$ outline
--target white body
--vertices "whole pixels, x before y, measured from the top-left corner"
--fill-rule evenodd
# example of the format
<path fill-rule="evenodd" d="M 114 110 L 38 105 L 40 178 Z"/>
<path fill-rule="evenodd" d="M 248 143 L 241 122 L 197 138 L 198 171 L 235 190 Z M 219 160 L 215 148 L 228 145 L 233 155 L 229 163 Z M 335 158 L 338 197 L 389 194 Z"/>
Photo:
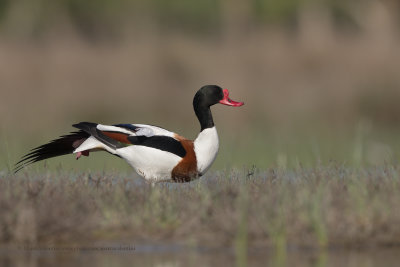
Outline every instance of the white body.
<path fill-rule="evenodd" d="M 134 168 L 137 173 L 147 180 L 152 182 L 167 181 L 171 179 L 171 172 L 182 159 L 182 158 L 172 153 L 150 147 L 137 145 L 130 145 L 122 148 L 114 149 L 110 148 L 91 136 L 75 149 L 73 153 L 103 149 L 124 159 Z M 194 146 L 197 162 L 197 168 L 200 175 L 202 175 L 209 169 L 216 157 L 218 151 L 219 145 L 218 135 L 215 127 L 202 130 L 194 142 Z M 135 132 L 115 126 L 99 125 L 96 128 L 104 131 L 117 131 L 135 136 L 145 136 L 149 137 L 155 135 L 161 135 L 175 138 L 175 133 L 171 132 L 160 127 L 142 124 L 134 124 L 134 126 L 142 128 Z"/>
<path fill-rule="evenodd" d="M 147 180 L 154 182 L 162 181 L 166 181 L 171 179 L 171 173 L 173 169 L 182 159 L 182 158 L 172 153 L 149 147 L 143 146 L 133 145 L 121 149 L 117 149 L 117 154 L 123 158 L 134 168 L 137 173 Z"/>

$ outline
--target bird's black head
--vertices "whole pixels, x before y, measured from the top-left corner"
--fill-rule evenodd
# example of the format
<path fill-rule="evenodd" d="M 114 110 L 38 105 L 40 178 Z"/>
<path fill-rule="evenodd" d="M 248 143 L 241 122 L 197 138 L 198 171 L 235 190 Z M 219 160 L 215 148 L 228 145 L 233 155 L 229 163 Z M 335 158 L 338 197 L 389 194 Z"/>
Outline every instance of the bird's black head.
<path fill-rule="evenodd" d="M 229 91 L 220 87 L 216 85 L 206 85 L 199 89 L 195 95 L 193 101 L 193 106 L 197 116 L 200 122 L 202 129 L 208 128 L 214 126 L 210 109 L 209 107 L 215 104 L 219 103 L 230 106 L 238 107 L 243 105 L 243 102 L 238 102 L 234 101 L 229 98 Z"/>
<path fill-rule="evenodd" d="M 238 107 L 239 106 L 241 106 L 245 103 L 241 102 L 238 102 L 234 101 L 229 98 L 229 92 L 227 89 L 223 89 L 220 87 L 216 85 L 206 85 L 199 89 L 196 94 L 193 100 L 193 104 L 195 107 L 198 106 L 209 107 L 215 104 L 220 103 L 226 105 Z"/>

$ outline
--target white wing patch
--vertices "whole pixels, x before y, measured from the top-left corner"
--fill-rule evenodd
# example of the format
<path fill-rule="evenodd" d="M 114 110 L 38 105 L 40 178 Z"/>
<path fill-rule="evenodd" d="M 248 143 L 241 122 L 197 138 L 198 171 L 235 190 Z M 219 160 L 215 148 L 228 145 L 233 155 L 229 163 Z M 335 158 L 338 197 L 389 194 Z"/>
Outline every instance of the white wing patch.
<path fill-rule="evenodd" d="M 151 129 L 147 127 L 142 127 L 138 128 L 138 129 L 135 134 L 137 136 L 144 136 L 149 137 L 154 136 L 154 131 Z"/>
<path fill-rule="evenodd" d="M 127 129 L 121 127 L 105 125 L 98 124 L 96 128 L 101 131 L 106 131 L 119 132 L 131 135 L 133 134 L 133 132 Z"/>
<path fill-rule="evenodd" d="M 123 127 L 98 124 L 97 129 L 101 131 L 107 131 L 118 132 L 126 134 L 133 136 L 144 136 L 149 137 L 157 135 L 164 136 L 174 137 L 175 133 L 172 132 L 167 130 L 160 127 L 150 125 L 142 124 L 133 124 L 131 125 L 138 128 L 135 130 L 131 130 Z"/>
<path fill-rule="evenodd" d="M 174 139 L 175 133 L 167 130 L 163 128 L 151 125 L 141 124 L 133 124 L 133 126 L 138 127 L 139 127 L 142 129 L 149 129 L 145 131 L 151 131 L 154 133 L 151 135 L 155 135 L 166 136 L 173 137 Z"/>

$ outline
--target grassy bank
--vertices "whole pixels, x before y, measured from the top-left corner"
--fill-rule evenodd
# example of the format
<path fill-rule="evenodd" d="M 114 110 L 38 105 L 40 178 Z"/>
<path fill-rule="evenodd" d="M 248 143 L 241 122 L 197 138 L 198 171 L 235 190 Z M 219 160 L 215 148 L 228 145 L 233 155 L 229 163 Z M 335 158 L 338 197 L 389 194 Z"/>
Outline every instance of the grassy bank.
<path fill-rule="evenodd" d="M 78 173 L 60 172 L 36 173 L 22 172 L 16 176 L 2 174 L 0 181 L 0 206 L 2 213 L 0 217 L 0 241 L 4 244 L 43 244 L 76 243 L 104 240 L 130 240 L 136 242 L 143 240 L 174 242 L 195 245 L 227 246 L 235 248 L 239 256 L 247 246 L 271 246 L 283 252 L 287 246 L 310 247 L 396 245 L 400 243 L 400 214 L 397 209 L 400 198 L 400 166 L 394 165 L 365 168 L 352 168 L 332 163 L 328 166 L 318 166 L 314 168 L 278 169 L 261 170 L 253 169 L 210 173 L 198 181 L 188 184 L 158 184 L 153 188 L 132 175 L 122 176 L 115 173 Z"/>

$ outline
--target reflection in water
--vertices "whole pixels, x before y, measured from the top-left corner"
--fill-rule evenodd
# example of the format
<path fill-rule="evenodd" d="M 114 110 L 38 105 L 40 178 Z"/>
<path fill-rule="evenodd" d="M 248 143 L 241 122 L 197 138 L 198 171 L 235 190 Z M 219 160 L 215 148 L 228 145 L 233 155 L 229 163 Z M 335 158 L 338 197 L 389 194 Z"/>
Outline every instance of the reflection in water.
<path fill-rule="evenodd" d="M 31 250 L 11 248 L 6 248 L 0 249 L 0 266 L 25 266 L 29 267 L 50 266 L 87 266 L 91 265 L 100 266 L 171 266 L 233 266 L 238 263 L 235 261 L 234 250 L 226 249 L 193 249 L 179 246 L 161 245 L 136 245 L 134 250 L 115 250 L 105 251 L 82 249 L 75 250 L 65 249 L 59 249 L 55 251 L 45 250 Z M 289 251 L 285 254 L 279 253 L 274 254 L 271 250 L 265 249 L 257 249 L 249 251 L 247 266 L 270 266 L 274 267 L 287 266 L 313 266 L 317 267 L 334 266 L 346 266 L 350 267 L 365 266 L 387 266 L 385 267 L 397 266 L 400 259 L 400 248 L 388 248 L 386 249 L 350 250 L 342 250 L 320 251 L 297 250 Z"/>

